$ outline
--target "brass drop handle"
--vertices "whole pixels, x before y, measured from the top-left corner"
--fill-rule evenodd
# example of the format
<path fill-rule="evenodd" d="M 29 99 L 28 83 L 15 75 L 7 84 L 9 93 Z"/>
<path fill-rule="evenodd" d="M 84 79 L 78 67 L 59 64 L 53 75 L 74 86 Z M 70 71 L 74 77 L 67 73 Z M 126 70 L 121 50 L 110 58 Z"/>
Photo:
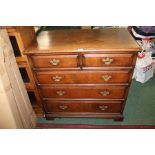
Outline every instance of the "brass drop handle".
<path fill-rule="evenodd" d="M 110 94 L 110 92 L 106 90 L 102 91 L 99 93 L 103 96 L 106 96 Z"/>
<path fill-rule="evenodd" d="M 49 61 L 50 63 L 51 64 L 55 66 L 59 64 L 60 62 L 60 60 L 58 59 L 53 59 Z"/>
<path fill-rule="evenodd" d="M 112 77 L 113 76 L 107 75 L 103 75 L 101 78 L 105 81 L 109 81 Z"/>
<path fill-rule="evenodd" d="M 103 111 L 109 108 L 107 107 L 109 106 L 103 105 L 97 107 L 99 108 L 99 109 Z"/>
<path fill-rule="evenodd" d="M 69 107 L 67 106 L 61 105 L 58 107 L 62 110 L 65 110 Z"/>
<path fill-rule="evenodd" d="M 53 76 L 52 79 L 57 82 L 61 81 L 62 77 L 57 75 L 55 76 Z"/>
<path fill-rule="evenodd" d="M 65 91 L 59 90 L 60 91 L 56 91 L 56 94 L 59 96 L 63 96 L 65 93 Z"/>
<path fill-rule="evenodd" d="M 113 59 L 108 57 L 107 58 L 103 58 L 102 61 L 104 64 L 108 65 L 112 63 L 113 61 Z"/>

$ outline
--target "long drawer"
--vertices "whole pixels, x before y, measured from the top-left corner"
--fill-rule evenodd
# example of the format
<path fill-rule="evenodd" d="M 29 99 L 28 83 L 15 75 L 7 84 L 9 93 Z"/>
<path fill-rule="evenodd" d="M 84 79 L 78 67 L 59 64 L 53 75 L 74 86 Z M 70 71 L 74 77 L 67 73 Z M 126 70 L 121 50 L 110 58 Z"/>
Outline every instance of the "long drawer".
<path fill-rule="evenodd" d="M 88 98 L 111 99 L 123 99 L 125 95 L 127 88 L 127 86 L 94 86 L 79 86 L 81 85 L 75 86 L 60 86 L 56 85 L 54 86 L 44 86 L 40 88 L 43 98 Z"/>
<path fill-rule="evenodd" d="M 122 109 L 122 105 L 121 101 L 84 101 L 74 101 L 70 100 L 66 101 L 52 101 L 49 100 L 45 101 L 45 109 L 47 113 L 54 112 L 81 112 L 104 113 L 120 113 Z"/>
<path fill-rule="evenodd" d="M 55 71 L 51 72 L 45 71 L 36 72 L 36 76 L 38 80 L 38 83 L 43 84 L 75 84 L 73 83 L 80 84 L 98 84 L 111 83 L 115 84 L 118 83 L 122 83 L 126 84 L 129 82 L 130 78 L 130 76 L 132 72 L 131 70 L 126 70 L 124 71 Z"/>
<path fill-rule="evenodd" d="M 58 68 L 56 69 L 61 68 L 77 68 L 79 64 L 78 57 L 78 55 L 74 54 L 76 55 L 58 55 L 44 56 L 46 55 L 42 56 L 33 56 L 31 57 L 32 59 L 33 64 L 35 68 Z"/>
<path fill-rule="evenodd" d="M 85 54 L 83 60 L 84 65 L 82 66 L 87 67 L 104 67 L 108 66 L 108 67 L 112 66 L 116 66 L 120 67 L 121 66 L 132 66 L 134 62 L 133 59 L 134 59 L 134 55 L 132 54 Z"/>

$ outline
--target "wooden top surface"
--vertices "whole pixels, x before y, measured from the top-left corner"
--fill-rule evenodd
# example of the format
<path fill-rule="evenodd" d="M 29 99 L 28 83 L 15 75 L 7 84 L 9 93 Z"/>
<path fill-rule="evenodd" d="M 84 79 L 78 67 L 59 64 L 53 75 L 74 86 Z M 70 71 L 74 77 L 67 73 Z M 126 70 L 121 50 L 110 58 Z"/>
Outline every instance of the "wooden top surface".
<path fill-rule="evenodd" d="M 141 50 L 139 46 L 126 29 L 122 28 L 117 28 L 119 29 L 113 28 L 106 28 L 104 29 L 98 29 L 68 30 L 60 30 L 48 31 L 44 31 L 39 34 L 37 38 L 25 52 L 26 54 L 35 53 L 42 53 L 61 52 L 78 52 L 83 51 L 81 52 L 88 51 L 139 51 Z"/>

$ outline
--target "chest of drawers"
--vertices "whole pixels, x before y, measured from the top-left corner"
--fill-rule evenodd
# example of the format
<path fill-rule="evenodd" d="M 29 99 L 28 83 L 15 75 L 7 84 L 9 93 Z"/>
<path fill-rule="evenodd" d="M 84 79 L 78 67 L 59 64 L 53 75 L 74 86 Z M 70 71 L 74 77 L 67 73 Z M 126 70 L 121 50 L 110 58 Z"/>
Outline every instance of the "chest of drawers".
<path fill-rule="evenodd" d="M 123 111 L 125 106 L 125 102 L 127 98 L 133 72 L 137 56 L 137 52 L 141 49 L 130 35 L 126 29 L 103 29 L 101 30 L 67 30 L 65 31 L 61 30 L 48 32 L 50 31 L 42 32 L 32 44 L 25 52 L 28 56 L 40 94 L 43 104 L 46 118 L 51 119 L 57 117 L 85 117 L 106 118 L 110 118 L 116 120 L 123 120 Z"/>

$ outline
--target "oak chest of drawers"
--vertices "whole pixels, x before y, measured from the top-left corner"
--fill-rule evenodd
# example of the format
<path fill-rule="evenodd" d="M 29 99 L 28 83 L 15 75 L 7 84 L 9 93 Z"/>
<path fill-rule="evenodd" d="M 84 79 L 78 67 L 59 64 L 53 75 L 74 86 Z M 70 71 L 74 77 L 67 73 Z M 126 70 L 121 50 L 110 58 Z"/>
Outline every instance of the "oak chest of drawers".
<path fill-rule="evenodd" d="M 36 82 L 42 99 L 46 118 L 51 119 L 55 117 L 84 117 L 107 118 L 111 118 L 115 120 L 123 120 L 123 111 L 125 106 L 125 102 L 127 98 L 133 72 L 137 56 L 137 52 L 141 50 L 137 44 L 126 29 L 110 29 L 90 30 L 65 30 L 47 31 L 41 32 L 37 38 L 25 52 L 28 55 Z"/>

